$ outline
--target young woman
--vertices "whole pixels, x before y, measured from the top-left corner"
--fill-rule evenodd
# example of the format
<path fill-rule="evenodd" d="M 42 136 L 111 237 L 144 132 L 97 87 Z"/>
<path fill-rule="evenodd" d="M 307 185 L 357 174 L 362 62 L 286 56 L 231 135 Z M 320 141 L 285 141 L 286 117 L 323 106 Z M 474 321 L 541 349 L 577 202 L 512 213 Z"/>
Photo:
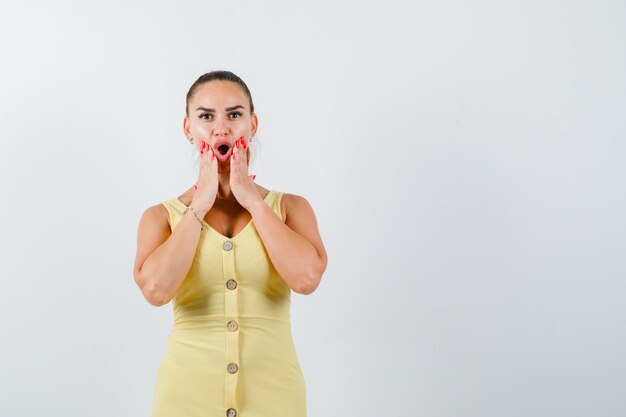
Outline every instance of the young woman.
<path fill-rule="evenodd" d="M 306 417 L 306 393 L 304 380 L 291 336 L 290 313 L 291 291 L 308 295 L 317 289 L 327 264 L 327 255 L 318 230 L 314 212 L 305 197 L 263 188 L 248 175 L 248 165 L 258 123 L 249 89 L 239 77 L 229 71 L 212 71 L 196 80 L 187 94 L 184 133 L 199 153 L 200 165 L 198 182 L 178 196 L 167 199 L 145 210 L 139 223 L 137 252 L 134 270 L 135 281 L 150 305 L 161 306 L 173 300 L 174 324 L 166 344 L 165 355 L 159 366 L 155 385 L 152 417 L 259 417 Z"/>

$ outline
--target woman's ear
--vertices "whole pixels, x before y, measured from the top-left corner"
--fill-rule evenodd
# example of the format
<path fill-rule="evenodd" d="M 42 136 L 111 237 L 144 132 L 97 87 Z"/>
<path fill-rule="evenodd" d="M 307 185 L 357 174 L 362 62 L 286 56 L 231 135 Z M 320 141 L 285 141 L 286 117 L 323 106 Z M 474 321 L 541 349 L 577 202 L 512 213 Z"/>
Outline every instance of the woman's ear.
<path fill-rule="evenodd" d="M 254 136 L 256 133 L 258 126 L 258 118 L 255 112 L 251 116 L 251 136 Z"/>
<path fill-rule="evenodd" d="M 192 136 L 190 129 L 190 122 L 187 117 L 186 114 L 183 119 L 183 129 L 185 136 L 189 137 L 193 137 Z"/>

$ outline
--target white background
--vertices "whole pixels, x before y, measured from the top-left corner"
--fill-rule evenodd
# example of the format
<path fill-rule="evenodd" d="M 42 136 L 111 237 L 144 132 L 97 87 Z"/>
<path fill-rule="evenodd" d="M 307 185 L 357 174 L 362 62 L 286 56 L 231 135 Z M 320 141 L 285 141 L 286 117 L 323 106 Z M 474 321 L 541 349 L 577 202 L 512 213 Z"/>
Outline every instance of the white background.
<path fill-rule="evenodd" d="M 260 123 L 252 170 L 264 187 L 305 196 L 314 208 L 330 261 L 318 290 L 309 296 L 292 293 L 293 337 L 306 381 L 308 417 L 425 415 L 429 417 L 626 416 L 625 223 L 626 6 L 621 1 L 456 1 L 420 2 L 166 2 L 110 2 L 3 3 L 0 7 L 0 90 L 1 277 L 0 416 L 149 416 L 156 373 L 172 323 L 172 303 L 156 309 L 145 301 L 132 276 L 138 221 L 145 208 L 180 194 L 197 180 L 195 155 L 182 130 L 186 91 L 201 74 L 217 69 L 232 70 L 250 86 Z"/>

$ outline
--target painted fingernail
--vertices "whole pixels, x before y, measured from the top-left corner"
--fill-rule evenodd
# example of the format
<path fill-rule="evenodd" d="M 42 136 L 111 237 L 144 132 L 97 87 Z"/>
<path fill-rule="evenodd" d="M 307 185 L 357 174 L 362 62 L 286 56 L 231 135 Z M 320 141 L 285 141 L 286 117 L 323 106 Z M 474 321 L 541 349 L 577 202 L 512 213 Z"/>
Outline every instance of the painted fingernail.
<path fill-rule="evenodd" d="M 256 176 L 255 174 L 251 175 L 250 174 L 250 178 L 252 179 L 253 182 L 255 180 Z"/>
<path fill-rule="evenodd" d="M 247 142 L 245 138 L 246 137 L 242 137 L 242 143 L 245 151 L 246 148 L 247 150 Z"/>
<path fill-rule="evenodd" d="M 197 185 L 194 185 L 194 189 L 197 190 Z"/>

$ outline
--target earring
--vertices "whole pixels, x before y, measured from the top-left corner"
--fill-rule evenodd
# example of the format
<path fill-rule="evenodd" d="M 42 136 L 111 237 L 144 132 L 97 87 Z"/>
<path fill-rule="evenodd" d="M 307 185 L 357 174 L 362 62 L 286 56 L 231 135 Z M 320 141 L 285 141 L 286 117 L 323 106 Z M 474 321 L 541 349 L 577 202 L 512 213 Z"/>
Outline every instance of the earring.
<path fill-rule="evenodd" d="M 188 139 L 192 145 L 194 143 L 193 138 L 188 138 Z"/>

